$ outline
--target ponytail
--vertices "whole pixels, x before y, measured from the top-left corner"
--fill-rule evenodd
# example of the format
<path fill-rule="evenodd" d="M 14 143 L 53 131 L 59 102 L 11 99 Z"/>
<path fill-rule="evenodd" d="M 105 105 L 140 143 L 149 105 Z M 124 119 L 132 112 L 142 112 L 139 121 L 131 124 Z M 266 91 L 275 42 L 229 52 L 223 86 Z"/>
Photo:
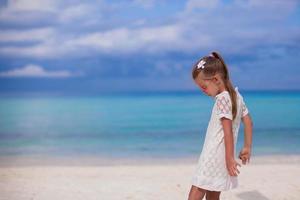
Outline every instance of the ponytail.
<path fill-rule="evenodd" d="M 228 91 L 229 92 L 232 103 L 232 108 L 233 120 L 234 120 L 237 114 L 237 97 L 236 92 L 230 80 L 229 73 L 227 66 L 224 61 L 220 54 L 216 52 L 212 52 L 211 55 L 220 60 L 224 67 L 224 73 L 225 71 L 224 78 L 224 82 L 225 86 Z"/>

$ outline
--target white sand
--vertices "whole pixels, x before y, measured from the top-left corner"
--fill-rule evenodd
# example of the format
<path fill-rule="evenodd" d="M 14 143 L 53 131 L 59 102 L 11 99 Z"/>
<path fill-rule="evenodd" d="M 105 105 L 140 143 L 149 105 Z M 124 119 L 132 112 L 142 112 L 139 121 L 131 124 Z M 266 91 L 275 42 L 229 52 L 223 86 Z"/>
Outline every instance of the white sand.
<path fill-rule="evenodd" d="M 134 200 L 186 200 L 191 186 L 189 182 L 196 165 L 197 158 L 188 161 L 180 160 L 164 161 L 160 163 L 152 161 L 150 162 L 137 161 L 132 164 L 95 165 L 87 166 L 81 158 L 82 166 L 63 166 L 46 164 L 40 165 L 27 161 L 31 166 L 25 165 L 20 165 L 8 166 L 8 159 L 0 158 L 1 163 L 0 172 L 0 200 L 7 200 L 82 200 Z M 300 200 L 300 155 L 286 157 L 277 156 L 253 157 L 249 165 L 242 165 L 241 172 L 239 176 L 239 187 L 230 191 L 222 192 L 221 199 L 228 200 Z M 26 161 L 24 158 L 22 162 Z"/>

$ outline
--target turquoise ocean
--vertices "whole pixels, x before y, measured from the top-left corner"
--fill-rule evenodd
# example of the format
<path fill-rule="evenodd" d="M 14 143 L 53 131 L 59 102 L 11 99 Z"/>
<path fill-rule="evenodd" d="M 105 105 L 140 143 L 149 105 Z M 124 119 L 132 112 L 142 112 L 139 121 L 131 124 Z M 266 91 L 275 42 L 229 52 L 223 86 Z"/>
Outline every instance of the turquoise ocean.
<path fill-rule="evenodd" d="M 0 97 L 0 156 L 33 155 L 62 156 L 100 156 L 115 158 L 181 158 L 195 156 L 201 151 L 214 100 L 212 97 L 206 96 L 198 92 L 161 92 L 159 93 L 135 93 L 92 96 L 4 96 Z M 239 91 L 243 96 L 252 117 L 254 126 L 253 133 L 253 155 L 300 154 L 300 92 L 268 91 L 244 91 Z M 244 137 L 243 124 L 241 124 L 238 137 L 237 152 L 243 145 Z"/>

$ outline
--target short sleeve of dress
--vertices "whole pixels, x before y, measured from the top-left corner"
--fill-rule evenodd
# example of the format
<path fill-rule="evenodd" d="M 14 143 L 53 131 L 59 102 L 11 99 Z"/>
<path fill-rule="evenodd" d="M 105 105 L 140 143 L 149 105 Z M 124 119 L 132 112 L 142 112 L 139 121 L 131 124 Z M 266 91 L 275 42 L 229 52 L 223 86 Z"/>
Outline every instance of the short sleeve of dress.
<path fill-rule="evenodd" d="M 249 111 L 243 99 L 242 100 L 242 117 L 246 116 L 249 112 Z"/>
<path fill-rule="evenodd" d="M 233 116 L 232 115 L 232 106 L 231 99 L 228 93 L 224 95 L 220 96 L 216 99 L 216 105 L 217 115 L 220 120 L 223 117 L 227 118 L 231 120 L 232 120 Z"/>

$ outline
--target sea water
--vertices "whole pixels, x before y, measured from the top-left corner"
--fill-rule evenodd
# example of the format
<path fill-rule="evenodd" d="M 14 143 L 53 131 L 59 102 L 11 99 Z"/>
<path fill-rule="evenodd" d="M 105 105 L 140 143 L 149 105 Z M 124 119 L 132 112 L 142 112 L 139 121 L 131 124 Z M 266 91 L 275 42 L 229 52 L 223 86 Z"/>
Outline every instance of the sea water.
<path fill-rule="evenodd" d="M 214 98 L 195 92 L 164 92 L 158 93 L 100 95 L 92 96 L 48 96 L 34 97 L 28 96 L 0 97 L 0 156 L 21 155 L 70 155 L 77 156 L 84 155 L 135 158 L 133 157 L 169 158 L 186 157 L 198 155 L 201 151 L 214 102 Z M 257 155 L 276 154 L 300 154 L 300 92 L 286 92 L 240 91 L 249 109 L 253 122 L 253 154 Z M 238 137 L 237 152 L 243 147 L 244 137 L 244 125 L 241 124 Z"/>

